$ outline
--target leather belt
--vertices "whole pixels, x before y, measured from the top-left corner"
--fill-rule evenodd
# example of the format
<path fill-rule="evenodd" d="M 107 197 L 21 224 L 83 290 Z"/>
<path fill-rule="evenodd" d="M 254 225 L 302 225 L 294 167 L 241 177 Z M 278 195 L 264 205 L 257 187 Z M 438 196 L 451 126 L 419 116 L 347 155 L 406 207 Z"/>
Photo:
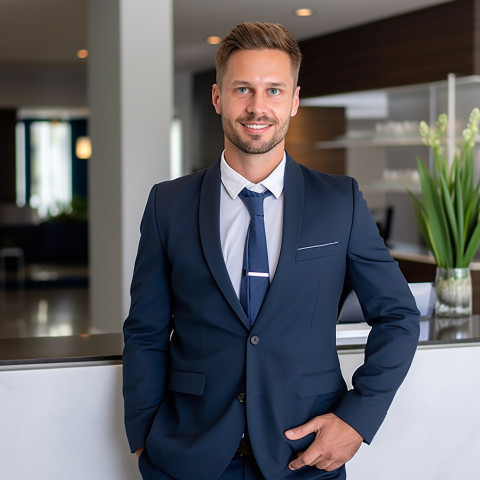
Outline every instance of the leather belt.
<path fill-rule="evenodd" d="M 253 456 L 253 453 L 251 445 L 247 437 L 243 437 L 240 442 L 238 448 L 237 446 L 236 455 L 243 456 Z"/>

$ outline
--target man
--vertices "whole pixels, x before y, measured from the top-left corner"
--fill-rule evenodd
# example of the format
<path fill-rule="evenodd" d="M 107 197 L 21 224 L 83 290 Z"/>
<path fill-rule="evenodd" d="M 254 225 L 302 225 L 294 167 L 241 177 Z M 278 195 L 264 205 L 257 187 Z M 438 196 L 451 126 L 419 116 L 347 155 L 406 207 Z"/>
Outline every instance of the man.
<path fill-rule="evenodd" d="M 346 479 L 344 464 L 355 454 L 363 440 L 369 444 L 384 418 L 388 408 L 411 363 L 419 337 L 418 312 L 408 286 L 380 237 L 354 179 L 311 171 L 294 162 L 283 149 L 289 121 L 297 112 L 299 101 L 298 73 L 302 54 L 290 32 L 278 24 L 246 23 L 237 26 L 221 43 L 216 58 L 217 82 L 212 91 L 213 106 L 222 118 L 226 146 L 220 160 L 210 169 L 155 186 L 150 193 L 141 226 L 141 237 L 132 284 L 132 305 L 125 325 L 124 386 L 126 430 L 132 451 L 136 451 L 143 479 L 211 480 L 216 479 Z M 337 308 L 346 275 L 355 290 L 372 330 L 365 351 L 365 364 L 354 374 L 353 387 L 348 393 L 339 366 L 335 340 Z M 251 206 L 261 197 L 262 213 Z"/>

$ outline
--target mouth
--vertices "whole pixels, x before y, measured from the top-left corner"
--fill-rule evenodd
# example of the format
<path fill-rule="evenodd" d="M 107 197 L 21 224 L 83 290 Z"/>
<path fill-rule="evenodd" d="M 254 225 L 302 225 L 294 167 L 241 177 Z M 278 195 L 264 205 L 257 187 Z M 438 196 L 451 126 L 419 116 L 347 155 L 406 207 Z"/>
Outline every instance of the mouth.
<path fill-rule="evenodd" d="M 272 126 L 272 124 L 268 124 L 250 123 L 241 123 L 241 125 L 245 128 L 249 130 L 255 131 L 257 133 L 265 130 Z"/>

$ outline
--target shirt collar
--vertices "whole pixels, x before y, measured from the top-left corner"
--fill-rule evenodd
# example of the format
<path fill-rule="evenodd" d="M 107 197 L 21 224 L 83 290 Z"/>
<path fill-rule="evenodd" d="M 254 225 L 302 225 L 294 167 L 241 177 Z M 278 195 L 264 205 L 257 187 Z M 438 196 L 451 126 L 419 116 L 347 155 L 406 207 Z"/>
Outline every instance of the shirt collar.
<path fill-rule="evenodd" d="M 257 184 L 252 183 L 228 165 L 225 159 L 224 152 L 222 152 L 220 169 L 221 171 L 221 180 L 226 190 L 232 199 L 235 199 L 244 188 L 260 193 L 268 189 L 277 198 L 279 198 L 283 190 L 286 159 L 285 152 L 280 163 L 267 178 Z"/>

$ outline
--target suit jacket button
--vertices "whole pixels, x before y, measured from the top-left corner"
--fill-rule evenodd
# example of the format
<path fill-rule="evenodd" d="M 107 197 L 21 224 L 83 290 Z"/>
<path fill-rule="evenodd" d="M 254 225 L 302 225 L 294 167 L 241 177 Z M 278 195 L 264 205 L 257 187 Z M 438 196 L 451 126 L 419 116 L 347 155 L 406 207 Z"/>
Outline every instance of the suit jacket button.
<path fill-rule="evenodd" d="M 250 343 L 253 345 L 255 345 L 259 344 L 260 340 L 260 339 L 257 335 L 253 335 L 250 339 Z"/>
<path fill-rule="evenodd" d="M 237 396 L 237 398 L 238 402 L 243 403 L 245 403 L 246 398 L 246 394 L 243 392 L 241 393 Z"/>

